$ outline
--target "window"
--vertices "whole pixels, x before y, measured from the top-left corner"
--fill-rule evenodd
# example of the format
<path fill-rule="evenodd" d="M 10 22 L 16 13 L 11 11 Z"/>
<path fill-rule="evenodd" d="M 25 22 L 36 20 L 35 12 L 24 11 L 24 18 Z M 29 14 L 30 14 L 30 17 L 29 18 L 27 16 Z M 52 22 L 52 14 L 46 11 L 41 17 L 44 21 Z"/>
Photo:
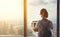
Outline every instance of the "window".
<path fill-rule="evenodd" d="M 13 36 L 20 37 L 24 37 L 24 15 L 22 14 L 24 14 L 23 10 L 24 12 L 23 7 L 24 7 L 23 4 L 23 0 L 0 0 L 0 36 L 4 36 L 5 37 L 10 36 L 15 37 Z"/>
<path fill-rule="evenodd" d="M 52 32 L 52 36 L 55 37 L 56 37 L 57 33 L 56 34 L 57 30 L 56 32 L 57 28 L 57 0 L 44 0 L 46 1 L 42 0 L 27 0 L 27 37 L 31 36 L 32 37 L 37 37 L 38 35 L 37 36 L 38 32 L 34 32 L 32 29 L 31 25 L 32 21 L 37 21 L 41 20 L 40 11 L 42 8 L 46 8 L 49 14 L 48 19 L 52 21 L 53 25 L 53 30 L 51 30 Z M 53 15 L 54 15 L 54 16 L 53 17 Z"/>
<path fill-rule="evenodd" d="M 47 19 L 49 19 L 53 22 L 53 26 L 54 28 L 55 29 L 51 30 L 53 35 L 53 37 L 56 37 L 56 34 L 57 30 L 56 32 L 57 26 L 56 28 L 57 24 L 57 19 L 56 21 L 57 17 L 57 6 L 56 8 L 57 4 L 57 0 L 48 0 L 50 1 L 46 0 L 45 1 L 43 0 L 0 0 L 0 36 L 7 37 L 37 37 L 38 35 L 37 36 L 38 32 L 34 32 L 32 29 L 31 24 L 34 20 L 34 23 L 38 23 L 36 22 L 41 19 L 40 15 L 40 11 L 42 8 L 46 8 L 48 10 L 49 14 L 49 18 Z M 54 16 L 53 17 L 53 15 L 54 15 Z"/>

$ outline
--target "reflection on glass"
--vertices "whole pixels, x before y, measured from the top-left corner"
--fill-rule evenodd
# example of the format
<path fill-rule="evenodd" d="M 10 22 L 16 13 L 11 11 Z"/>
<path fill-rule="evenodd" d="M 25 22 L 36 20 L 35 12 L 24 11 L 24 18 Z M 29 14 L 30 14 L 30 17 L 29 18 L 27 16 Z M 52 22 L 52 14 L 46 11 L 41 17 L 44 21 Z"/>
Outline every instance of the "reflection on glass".
<path fill-rule="evenodd" d="M 40 11 L 42 8 L 46 8 L 49 14 L 49 15 L 48 19 L 52 21 L 53 23 L 53 27 L 54 27 L 52 31 L 51 29 L 52 33 L 52 36 L 55 37 L 56 37 L 57 33 L 56 34 L 57 30 L 56 32 L 57 26 L 56 28 L 57 24 L 57 19 L 56 21 L 57 17 L 57 6 L 56 8 L 57 4 L 57 0 L 44 0 L 46 1 L 42 0 L 27 0 L 27 37 L 37 37 L 38 36 L 38 32 L 34 32 L 32 29 L 31 25 L 32 21 L 37 21 L 41 19 L 40 15 Z M 53 17 L 53 15 L 54 15 L 54 16 Z"/>
<path fill-rule="evenodd" d="M 19 37 L 21 36 L 22 37 L 24 36 L 24 22 L 23 18 L 24 20 L 23 15 L 23 0 L 0 0 L 0 36 L 4 36 L 2 35 L 7 36 L 13 35 L 11 36 L 15 35 L 17 37 L 16 35 L 19 35 Z"/>

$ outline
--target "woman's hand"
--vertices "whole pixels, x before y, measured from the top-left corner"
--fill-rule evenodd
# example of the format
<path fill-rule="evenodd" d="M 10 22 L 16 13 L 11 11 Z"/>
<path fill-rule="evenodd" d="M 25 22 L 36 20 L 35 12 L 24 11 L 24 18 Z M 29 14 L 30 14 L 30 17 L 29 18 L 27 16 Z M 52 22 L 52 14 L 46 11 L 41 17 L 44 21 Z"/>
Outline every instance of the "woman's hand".
<path fill-rule="evenodd" d="M 36 32 L 38 32 L 38 28 L 33 27 L 33 30 Z"/>

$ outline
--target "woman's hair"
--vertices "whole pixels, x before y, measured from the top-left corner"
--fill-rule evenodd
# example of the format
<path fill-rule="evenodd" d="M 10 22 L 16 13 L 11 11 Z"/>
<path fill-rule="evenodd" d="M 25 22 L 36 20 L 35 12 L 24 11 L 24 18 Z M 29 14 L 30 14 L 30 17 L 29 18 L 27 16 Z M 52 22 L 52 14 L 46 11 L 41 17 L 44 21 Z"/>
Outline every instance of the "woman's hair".
<path fill-rule="evenodd" d="M 44 17 L 48 18 L 48 13 L 46 9 L 45 8 L 41 9 L 40 14 L 41 16 L 44 11 Z"/>

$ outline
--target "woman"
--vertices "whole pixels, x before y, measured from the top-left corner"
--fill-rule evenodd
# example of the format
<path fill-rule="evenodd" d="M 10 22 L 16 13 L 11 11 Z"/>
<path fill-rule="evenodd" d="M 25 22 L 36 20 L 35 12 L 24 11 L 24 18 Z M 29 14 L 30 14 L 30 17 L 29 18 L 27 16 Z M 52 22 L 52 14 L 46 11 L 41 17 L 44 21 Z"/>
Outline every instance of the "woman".
<path fill-rule="evenodd" d="M 52 34 L 50 29 L 53 29 L 53 25 L 51 21 L 46 18 L 48 18 L 48 14 L 47 10 L 43 8 L 42 10 L 41 8 L 40 14 L 42 19 L 38 21 L 37 27 L 33 27 L 34 32 L 35 31 L 38 31 L 38 37 L 52 37 Z"/>

